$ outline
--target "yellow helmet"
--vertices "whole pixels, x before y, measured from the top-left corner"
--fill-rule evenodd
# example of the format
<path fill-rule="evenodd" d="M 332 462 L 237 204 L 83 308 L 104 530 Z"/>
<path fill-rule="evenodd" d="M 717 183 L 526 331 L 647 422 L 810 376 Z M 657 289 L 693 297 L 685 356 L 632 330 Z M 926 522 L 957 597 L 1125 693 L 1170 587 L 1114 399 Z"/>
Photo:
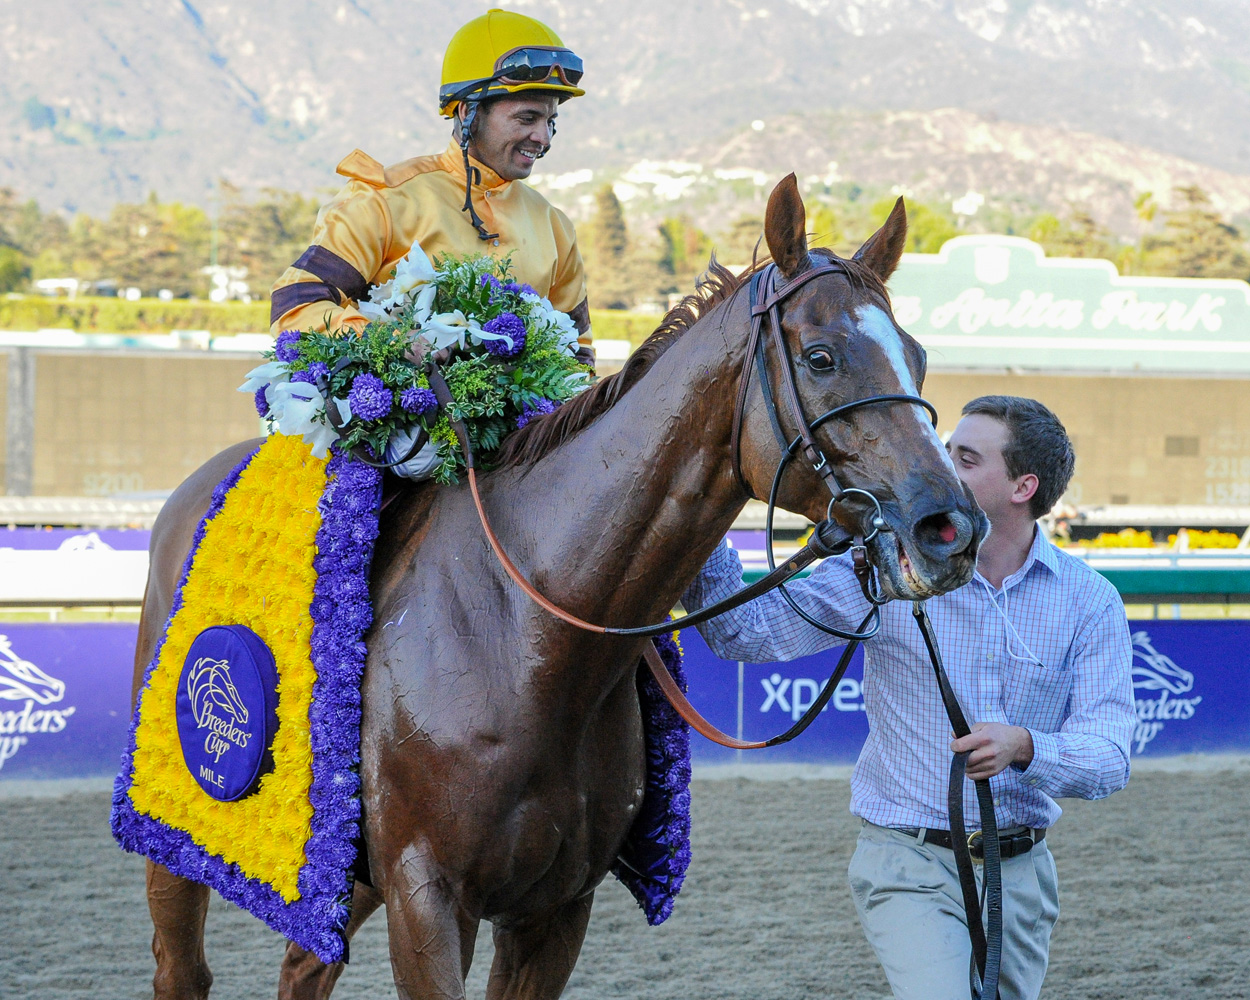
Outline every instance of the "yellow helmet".
<path fill-rule="evenodd" d="M 439 97 L 439 114 L 450 117 L 461 100 L 482 98 L 533 90 L 556 92 L 562 101 L 586 93 L 577 86 L 583 74 L 582 62 L 549 27 L 532 17 L 492 8 L 488 13 L 472 20 L 459 29 L 448 44 L 443 61 Z"/>

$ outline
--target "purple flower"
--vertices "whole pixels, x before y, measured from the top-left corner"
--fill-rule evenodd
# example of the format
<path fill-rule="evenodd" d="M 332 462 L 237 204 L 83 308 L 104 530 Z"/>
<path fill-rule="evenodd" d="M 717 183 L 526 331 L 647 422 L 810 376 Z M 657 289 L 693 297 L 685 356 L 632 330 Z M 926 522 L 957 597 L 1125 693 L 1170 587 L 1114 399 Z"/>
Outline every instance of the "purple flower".
<path fill-rule="evenodd" d="M 354 378 L 347 398 L 353 415 L 363 420 L 378 420 L 390 414 L 393 401 L 391 391 L 386 387 L 381 378 L 371 372 L 364 372 Z"/>
<path fill-rule="evenodd" d="M 328 376 L 329 372 L 329 366 L 323 362 L 311 362 L 306 370 L 293 373 L 290 378 L 292 382 L 316 385 L 318 377 L 323 375 Z"/>
<path fill-rule="evenodd" d="M 535 417 L 553 412 L 559 404 L 545 398 L 539 397 L 531 404 L 527 403 L 523 405 L 521 414 L 516 419 L 517 430 L 523 428 Z"/>
<path fill-rule="evenodd" d="M 299 331 L 293 330 L 280 332 L 276 340 L 275 355 L 277 360 L 286 363 L 291 363 L 299 359 L 299 350 L 297 345 L 301 335 Z"/>
<path fill-rule="evenodd" d="M 512 346 L 508 347 L 508 342 L 503 340 L 489 340 L 483 342 L 487 351 L 495 356 L 508 359 L 517 357 L 525 348 L 526 336 L 524 321 L 513 312 L 502 312 L 498 316 L 484 324 L 482 328 L 486 332 L 504 335 L 512 339 Z"/>
<path fill-rule="evenodd" d="M 493 290 L 498 290 L 501 286 L 500 280 L 492 274 L 483 274 L 480 279 L 480 283 L 483 288 L 489 288 Z"/>
<path fill-rule="evenodd" d="M 411 387 L 402 391 L 400 395 L 400 406 L 407 413 L 420 417 L 436 409 L 438 405 L 436 396 L 429 388 Z"/>
<path fill-rule="evenodd" d="M 267 416 L 269 412 L 269 405 L 267 401 L 266 391 L 269 385 L 265 385 L 256 390 L 254 398 L 255 406 L 259 416 L 263 418 Z"/>

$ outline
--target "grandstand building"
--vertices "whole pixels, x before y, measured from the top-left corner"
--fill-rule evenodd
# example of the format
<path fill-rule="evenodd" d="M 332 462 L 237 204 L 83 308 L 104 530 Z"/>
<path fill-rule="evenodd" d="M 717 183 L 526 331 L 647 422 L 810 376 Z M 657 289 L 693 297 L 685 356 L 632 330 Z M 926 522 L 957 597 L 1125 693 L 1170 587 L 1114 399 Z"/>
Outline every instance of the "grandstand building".
<path fill-rule="evenodd" d="M 929 372 L 924 391 L 940 409 L 942 433 L 953 428 L 964 402 L 984 393 L 1036 396 L 1058 413 L 1076 442 L 1079 463 L 1067 502 L 1087 510 L 1100 505 L 1205 505 L 1250 508 L 1250 285 L 1242 281 L 1121 277 L 1107 260 L 1047 258 L 1039 245 L 1013 236 L 962 236 L 949 241 L 938 255 L 908 254 L 890 284 L 897 319 L 928 350 Z M 258 336 L 211 338 L 206 332 L 180 331 L 158 337 L 93 335 L 51 330 L 25 334 L 0 333 L 0 412 L 6 420 L 0 450 L 5 492 L 11 497 L 159 497 L 220 449 L 261 432 L 251 399 L 234 391 L 269 340 Z"/>

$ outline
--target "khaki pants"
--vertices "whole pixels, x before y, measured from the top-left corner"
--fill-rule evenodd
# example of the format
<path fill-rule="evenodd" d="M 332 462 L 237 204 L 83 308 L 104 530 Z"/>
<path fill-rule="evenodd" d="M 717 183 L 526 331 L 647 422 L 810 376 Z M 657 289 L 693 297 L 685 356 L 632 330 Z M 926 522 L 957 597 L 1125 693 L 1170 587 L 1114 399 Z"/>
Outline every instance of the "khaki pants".
<path fill-rule="evenodd" d="M 916 838 L 864 822 L 848 872 L 853 899 L 867 939 L 875 951 L 897 1000 L 968 1000 L 971 950 L 953 851 L 930 845 L 917 845 Z M 1039 996 L 1047 966 L 1050 935 L 1059 913 L 1055 864 L 1044 840 L 1028 853 L 1002 862 L 1003 906 L 1003 950 L 1000 994 L 1003 1000 L 1034 1000 Z"/>

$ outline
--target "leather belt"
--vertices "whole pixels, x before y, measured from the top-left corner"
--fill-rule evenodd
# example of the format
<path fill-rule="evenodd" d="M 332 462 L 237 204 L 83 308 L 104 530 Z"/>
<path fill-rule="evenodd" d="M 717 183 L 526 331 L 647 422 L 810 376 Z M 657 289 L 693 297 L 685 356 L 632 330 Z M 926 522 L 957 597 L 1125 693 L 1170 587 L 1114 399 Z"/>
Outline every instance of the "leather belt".
<path fill-rule="evenodd" d="M 1034 829 L 1020 827 L 1000 832 L 999 841 L 1001 858 L 1005 860 L 1028 853 L 1038 843 L 1044 840 L 1047 832 L 1046 828 Z M 938 829 L 916 828 L 891 828 L 897 832 L 916 839 L 919 845 L 927 844 L 953 850 L 952 838 L 950 831 Z M 969 850 L 974 860 L 979 863 L 983 862 L 982 834 L 980 830 L 973 830 L 967 839 Z"/>

